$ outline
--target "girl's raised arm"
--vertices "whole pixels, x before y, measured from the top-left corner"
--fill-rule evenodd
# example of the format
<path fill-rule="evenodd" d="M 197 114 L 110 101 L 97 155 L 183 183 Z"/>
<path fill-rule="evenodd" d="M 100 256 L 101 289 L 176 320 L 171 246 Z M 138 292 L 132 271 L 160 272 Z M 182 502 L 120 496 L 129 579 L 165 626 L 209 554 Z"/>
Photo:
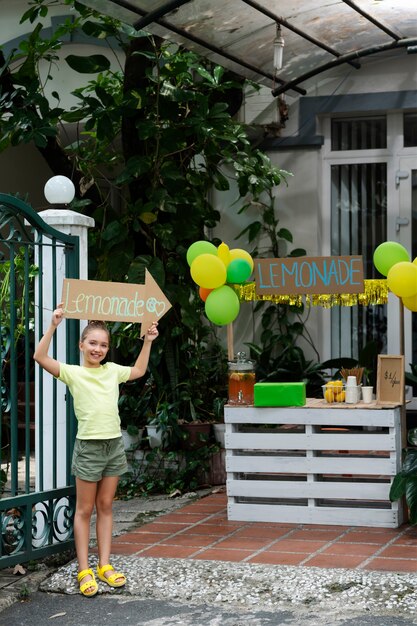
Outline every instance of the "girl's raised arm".
<path fill-rule="evenodd" d="M 153 322 L 144 337 L 143 345 L 139 355 L 134 365 L 131 369 L 131 374 L 129 380 L 134 380 L 143 376 L 146 372 L 149 360 L 152 343 L 158 336 L 159 333 L 157 327 L 158 326 L 157 322 Z"/>
<path fill-rule="evenodd" d="M 35 350 L 33 357 L 36 362 L 44 369 L 57 378 L 60 373 L 60 365 L 58 361 L 48 355 L 48 353 L 51 341 L 57 327 L 61 322 L 63 318 L 63 313 L 62 304 L 58 304 L 58 308 L 54 310 L 49 328 L 47 330 L 44 334 Z"/>

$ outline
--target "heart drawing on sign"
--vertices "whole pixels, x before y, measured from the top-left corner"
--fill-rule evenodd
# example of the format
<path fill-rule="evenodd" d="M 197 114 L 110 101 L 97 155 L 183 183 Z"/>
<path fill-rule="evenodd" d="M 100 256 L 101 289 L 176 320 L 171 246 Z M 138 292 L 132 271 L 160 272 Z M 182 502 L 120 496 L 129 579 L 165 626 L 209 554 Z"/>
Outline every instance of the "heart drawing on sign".
<path fill-rule="evenodd" d="M 159 317 L 164 313 L 166 307 L 164 302 L 156 300 L 156 298 L 152 297 L 150 297 L 146 302 L 146 307 L 147 311 L 152 313 L 156 312 L 158 318 Z"/>
<path fill-rule="evenodd" d="M 155 310 L 158 317 L 160 317 L 165 311 L 165 304 L 166 303 L 157 301 L 155 305 Z"/>

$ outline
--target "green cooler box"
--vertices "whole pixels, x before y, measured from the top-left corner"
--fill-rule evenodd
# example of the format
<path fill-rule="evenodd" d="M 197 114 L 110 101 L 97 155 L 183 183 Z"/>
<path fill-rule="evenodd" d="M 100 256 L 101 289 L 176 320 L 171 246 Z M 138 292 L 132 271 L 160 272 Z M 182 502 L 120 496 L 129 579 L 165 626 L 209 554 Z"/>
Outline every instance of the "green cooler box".
<path fill-rule="evenodd" d="M 295 382 L 291 383 L 255 383 L 254 388 L 254 405 L 260 407 L 277 407 L 304 406 L 306 403 L 306 385 L 302 382 Z"/>

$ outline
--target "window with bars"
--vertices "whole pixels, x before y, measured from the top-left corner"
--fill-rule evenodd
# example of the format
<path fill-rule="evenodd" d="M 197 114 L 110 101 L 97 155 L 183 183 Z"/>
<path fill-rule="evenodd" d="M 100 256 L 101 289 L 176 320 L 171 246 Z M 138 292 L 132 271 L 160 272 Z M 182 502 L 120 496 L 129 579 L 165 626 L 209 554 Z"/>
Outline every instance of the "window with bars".
<path fill-rule="evenodd" d="M 332 120 L 331 129 L 331 148 L 333 151 L 376 149 L 386 148 L 387 144 L 387 128 L 386 116 L 379 116 L 377 117 L 336 118 Z"/>
<path fill-rule="evenodd" d="M 373 162 L 371 157 L 368 162 L 355 163 L 351 162 L 331 165 L 331 255 L 363 255 L 365 279 L 380 278 L 373 264 L 373 250 L 387 238 L 387 162 Z M 358 358 L 362 349 L 371 341 L 377 342 L 379 352 L 383 352 L 386 345 L 387 319 L 386 305 L 364 306 L 359 305 L 354 307 L 335 307 L 332 311 L 332 356 Z M 332 150 L 354 150 L 386 147 L 386 121 L 384 117 L 375 118 L 358 118 L 333 120 L 331 128 L 331 140 Z"/>

